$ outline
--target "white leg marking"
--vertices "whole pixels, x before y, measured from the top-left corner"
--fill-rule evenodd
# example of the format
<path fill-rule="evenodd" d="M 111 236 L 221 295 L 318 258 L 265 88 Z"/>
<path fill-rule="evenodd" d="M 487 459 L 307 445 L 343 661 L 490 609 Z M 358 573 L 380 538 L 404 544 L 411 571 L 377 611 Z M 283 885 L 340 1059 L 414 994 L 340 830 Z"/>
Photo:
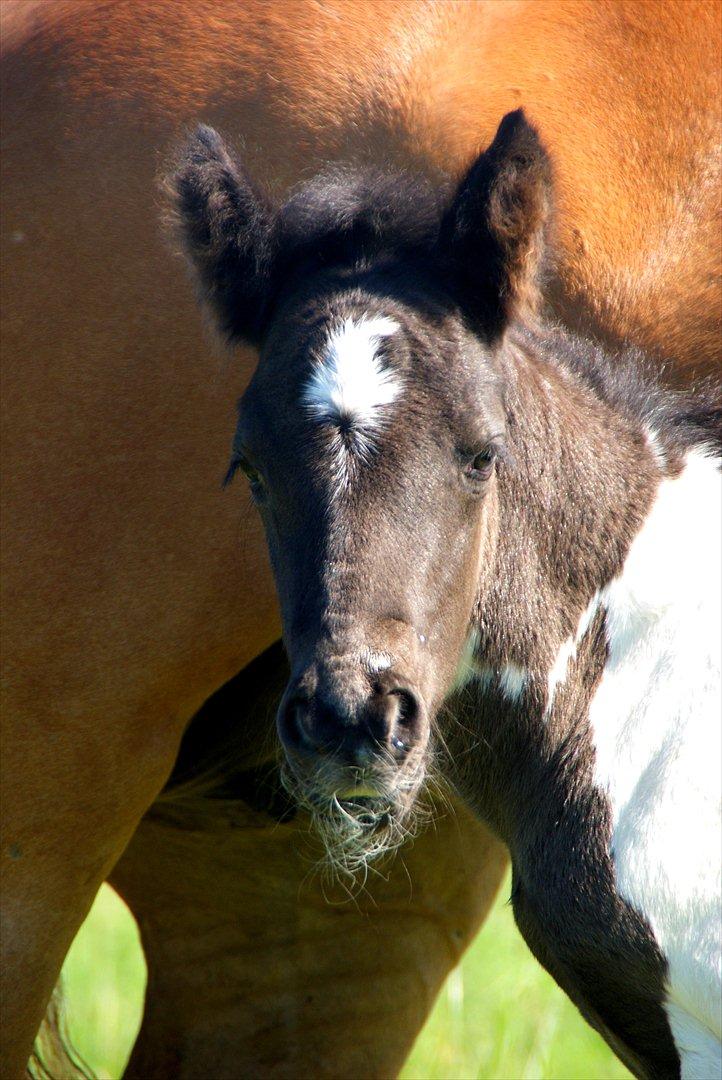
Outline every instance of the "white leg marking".
<path fill-rule="evenodd" d="M 613 818 L 612 851 L 620 894 L 649 922 L 668 963 L 667 1011 L 687 1078 L 718 1076 L 722 1015 L 722 914 L 720 881 L 722 762 L 720 661 L 722 656 L 722 481 L 718 462 L 698 451 L 692 451 L 679 477 L 662 481 L 653 508 L 632 545 L 621 575 L 601 592 L 600 600 L 606 608 L 609 660 L 589 712 L 596 753 L 595 780 L 609 795 Z"/>

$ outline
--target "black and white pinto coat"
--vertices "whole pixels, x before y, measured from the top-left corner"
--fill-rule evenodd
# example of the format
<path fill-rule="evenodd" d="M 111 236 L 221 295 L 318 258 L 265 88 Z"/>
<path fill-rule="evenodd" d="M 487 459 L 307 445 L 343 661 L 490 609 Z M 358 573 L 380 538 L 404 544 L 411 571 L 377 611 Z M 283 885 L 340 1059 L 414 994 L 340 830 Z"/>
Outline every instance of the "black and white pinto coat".
<path fill-rule="evenodd" d="M 473 735 L 473 752 L 466 751 L 462 734 L 456 756 L 474 764 L 460 770 L 459 787 L 509 844 L 513 865 L 513 902 L 517 923 L 536 955 L 636 1074 L 704 1080 L 722 1075 L 722 912 L 720 799 L 722 792 L 722 477 L 719 439 L 703 428 L 678 437 L 670 395 L 642 389 L 638 424 L 648 447 L 648 504 L 615 573 L 596 587 L 586 606 L 566 609 L 573 630 L 557 647 L 552 660 L 536 658 L 519 621 L 525 590 L 545 591 L 543 581 L 529 580 L 520 564 L 512 587 L 497 589 L 482 607 L 459 674 L 458 700 L 450 705 Z M 507 483 L 501 528 L 516 532 L 531 490 L 545 497 L 543 476 L 527 463 L 530 475 Z M 594 375 L 596 394 L 620 374 L 599 353 L 562 371 L 563 380 Z M 497 626 L 517 621 L 517 651 L 498 641 Z M 569 341 L 545 342 L 557 368 Z M 568 494 L 578 507 L 586 491 Z M 571 514 L 571 529 L 578 528 L 579 513 Z M 654 1055 L 634 1051 L 652 1045 Z M 559 533 L 570 527 L 559 517 Z"/>
<path fill-rule="evenodd" d="M 721 708 L 719 667 L 722 650 L 720 607 L 722 554 L 720 463 L 707 449 L 698 447 L 687 452 L 680 474 L 660 478 L 653 506 L 629 550 L 621 574 L 598 592 L 583 619 L 603 610 L 608 654 L 603 673 L 589 704 L 589 721 L 594 752 L 594 784 L 607 796 L 611 817 L 610 851 L 619 895 L 647 921 L 666 963 L 665 1008 L 684 1076 L 691 1080 L 722 1075 L 720 1009 L 722 912 L 720 908 L 720 862 L 722 850 L 720 819 Z M 567 653 L 562 652 L 552 678 L 562 677 Z"/>

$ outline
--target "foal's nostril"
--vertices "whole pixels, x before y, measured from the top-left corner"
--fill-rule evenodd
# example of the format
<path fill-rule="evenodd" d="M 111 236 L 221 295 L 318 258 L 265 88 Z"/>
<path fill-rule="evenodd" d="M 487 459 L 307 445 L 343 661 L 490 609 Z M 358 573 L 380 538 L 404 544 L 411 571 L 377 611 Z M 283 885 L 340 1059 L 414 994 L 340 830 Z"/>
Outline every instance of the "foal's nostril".
<path fill-rule="evenodd" d="M 419 718 L 421 709 L 419 702 L 413 692 L 406 688 L 391 690 L 388 696 L 388 701 L 394 705 L 387 714 L 388 720 L 387 740 L 392 752 L 397 759 L 401 759 L 407 755 L 416 741 L 418 736 Z"/>
<path fill-rule="evenodd" d="M 279 711 L 277 722 L 278 733 L 282 744 L 290 750 L 308 752 L 317 751 L 318 747 L 311 734 L 309 704 L 308 700 L 297 695 L 293 695 L 283 702 Z"/>
<path fill-rule="evenodd" d="M 420 709 L 418 700 L 414 694 L 409 689 L 399 689 L 392 692 L 398 700 L 396 723 L 399 727 L 412 730 L 416 725 Z"/>
<path fill-rule="evenodd" d="M 398 739 L 406 745 L 414 741 L 418 728 L 421 709 L 419 701 L 413 692 L 407 689 L 397 689 L 391 693 L 396 703 L 396 711 L 391 728 L 391 736 Z"/>

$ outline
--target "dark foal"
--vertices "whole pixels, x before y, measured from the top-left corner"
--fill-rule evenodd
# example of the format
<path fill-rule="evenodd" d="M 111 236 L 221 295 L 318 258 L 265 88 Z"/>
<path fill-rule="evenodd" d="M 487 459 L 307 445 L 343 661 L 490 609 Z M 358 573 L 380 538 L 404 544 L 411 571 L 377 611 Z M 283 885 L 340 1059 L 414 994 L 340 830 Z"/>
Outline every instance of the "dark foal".
<path fill-rule="evenodd" d="M 402 840 L 412 826 L 430 765 L 455 784 L 510 848 L 514 871 L 513 902 L 519 927 L 536 955 L 637 1076 L 712 1077 L 720 1072 L 719 895 L 720 409 L 712 390 L 694 400 L 656 388 L 638 355 L 614 356 L 537 320 L 539 281 L 545 260 L 552 187 L 548 157 L 520 110 L 505 117 L 494 141 L 448 198 L 411 177 L 336 170 L 305 186 L 278 209 L 263 199 L 211 129 L 199 129 L 172 179 L 180 228 L 206 299 L 228 337 L 257 345 L 261 363 L 242 401 L 230 472 L 244 469 L 264 522 L 281 605 L 292 674 L 277 716 L 291 791 L 315 815 L 333 862 L 351 870 Z"/>

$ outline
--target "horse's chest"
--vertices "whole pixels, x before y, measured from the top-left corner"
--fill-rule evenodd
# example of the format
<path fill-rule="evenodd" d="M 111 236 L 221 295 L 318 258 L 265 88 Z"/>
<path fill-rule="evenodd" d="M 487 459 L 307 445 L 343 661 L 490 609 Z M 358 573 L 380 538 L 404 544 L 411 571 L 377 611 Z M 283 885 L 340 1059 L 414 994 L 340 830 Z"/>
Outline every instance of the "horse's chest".
<path fill-rule="evenodd" d="M 568 808 L 563 821 L 563 843 L 544 839 L 520 870 L 531 891 L 519 909 L 562 968 L 569 961 L 586 1000 L 599 1003 L 599 1015 L 616 1017 L 611 1030 L 625 1031 L 654 1057 L 656 1044 L 648 1035 L 664 1023 L 672 1034 L 685 1078 L 721 1075 L 720 1042 L 722 1015 L 721 969 L 720 853 L 722 846 L 720 807 L 722 752 L 720 668 L 721 644 L 719 475 L 714 462 L 693 458 L 680 478 L 663 482 L 650 516 L 631 546 L 621 575 L 600 591 L 594 602 L 604 621 L 605 661 L 581 712 L 562 718 L 561 728 L 574 727 L 584 747 L 563 782 Z M 633 1030 L 610 999 L 610 991 L 626 1009 L 646 1015 L 651 1030 Z M 678 550 L 669 548 L 675 532 L 684 534 Z M 530 869 L 534 857 L 548 870 Z M 550 774 L 547 790 L 559 781 Z M 583 682 L 583 662 L 575 674 Z M 559 920 L 554 905 L 567 913 Z"/>
<path fill-rule="evenodd" d="M 480 691 L 475 712 L 485 766 L 471 782 L 478 808 L 509 845 L 514 866 L 514 906 L 518 924 L 534 953 L 637 1074 L 699 1078 L 722 1075 L 720 1051 L 721 1017 L 720 804 L 722 744 L 720 720 L 721 580 L 720 477 L 716 461 L 690 453 L 682 473 L 661 483 L 653 506 L 630 547 L 620 574 L 597 592 L 582 615 L 576 635 L 563 643 L 548 673 L 522 634 L 510 682 L 503 667 L 478 668 Z"/>

